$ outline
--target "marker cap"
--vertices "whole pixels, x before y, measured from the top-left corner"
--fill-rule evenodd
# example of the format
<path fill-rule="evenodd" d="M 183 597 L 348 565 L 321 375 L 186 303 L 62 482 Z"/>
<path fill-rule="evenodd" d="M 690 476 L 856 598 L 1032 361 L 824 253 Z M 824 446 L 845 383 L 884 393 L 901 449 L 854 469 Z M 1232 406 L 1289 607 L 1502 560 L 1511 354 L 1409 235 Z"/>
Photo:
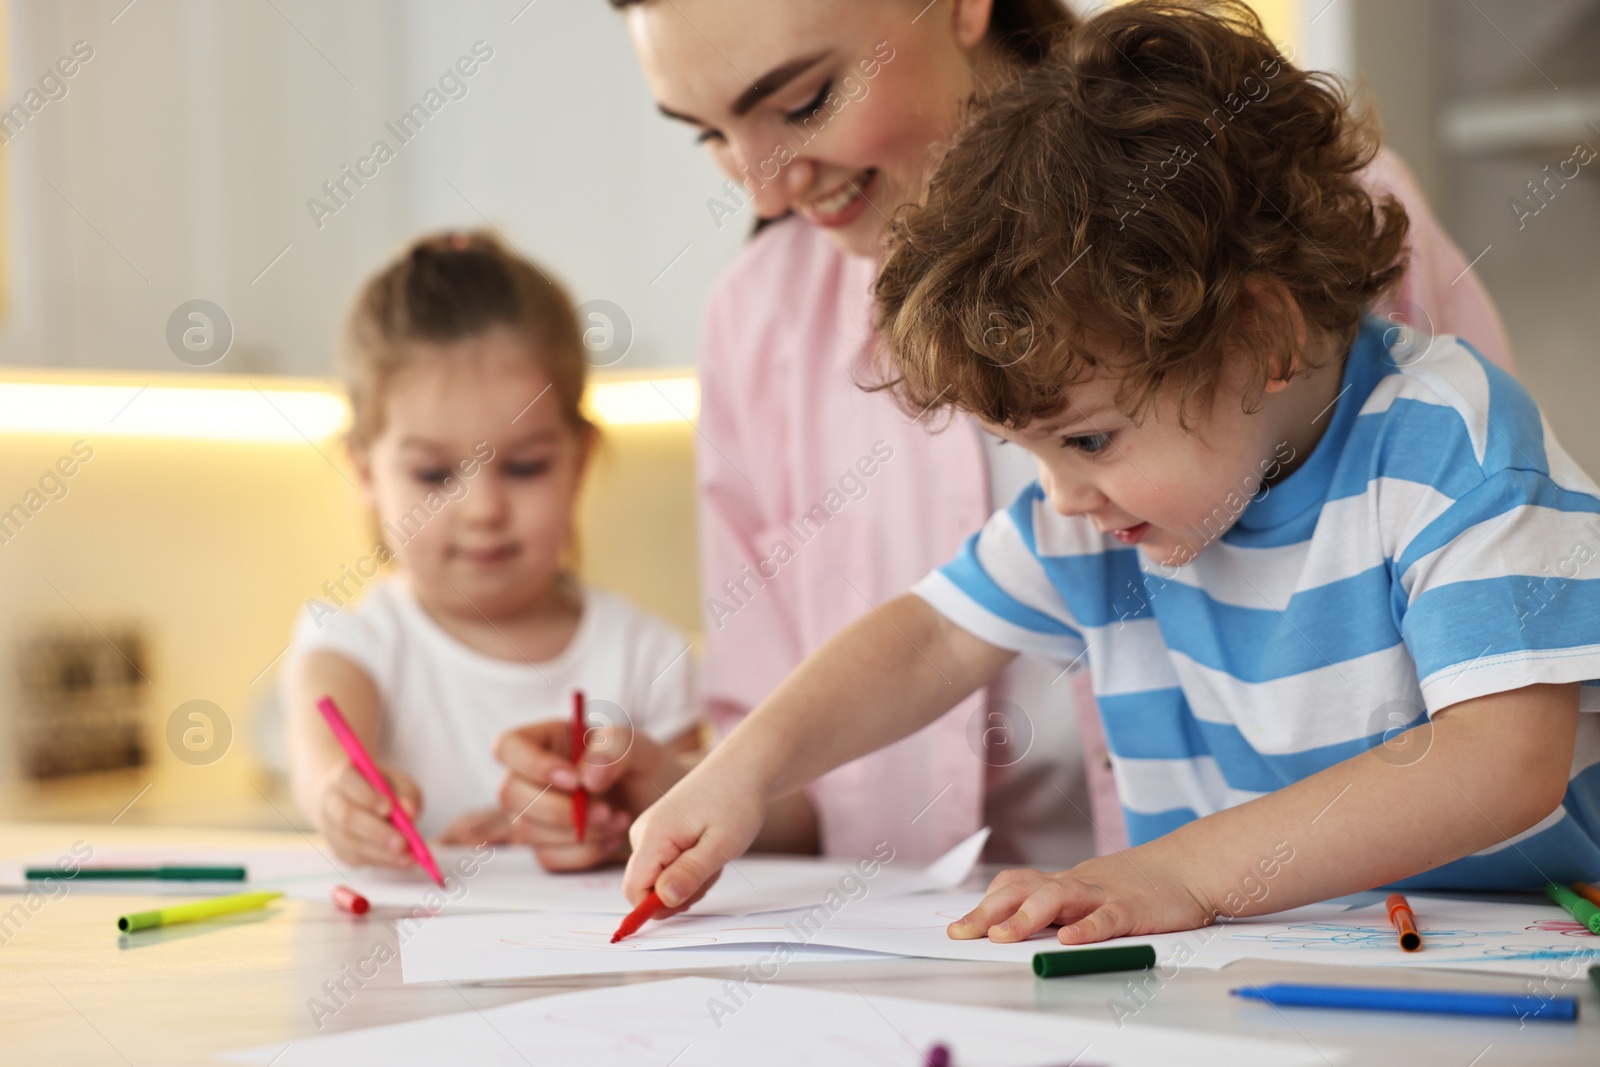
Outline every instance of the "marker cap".
<path fill-rule="evenodd" d="M 1032 968 L 1035 975 L 1042 978 L 1152 968 L 1156 963 L 1156 951 L 1152 945 L 1132 945 L 1101 948 L 1083 948 L 1066 951 L 1036 953 L 1033 958 Z"/>

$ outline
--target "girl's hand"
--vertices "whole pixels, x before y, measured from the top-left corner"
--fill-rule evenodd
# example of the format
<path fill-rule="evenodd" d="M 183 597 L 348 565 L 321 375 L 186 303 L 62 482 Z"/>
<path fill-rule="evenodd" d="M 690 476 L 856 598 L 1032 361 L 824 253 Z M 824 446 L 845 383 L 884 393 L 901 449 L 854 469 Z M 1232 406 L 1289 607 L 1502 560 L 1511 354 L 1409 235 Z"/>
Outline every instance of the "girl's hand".
<path fill-rule="evenodd" d="M 1022 942 L 1048 926 L 1061 925 L 1057 938 L 1062 944 L 1081 945 L 1123 936 L 1190 930 L 1210 924 L 1218 913 L 1183 878 L 1161 864 L 1159 855 L 1148 852 L 1142 854 L 1126 853 L 1089 860 L 1065 872 L 1047 873 L 1030 869 L 1005 870 L 993 879 L 983 900 L 972 912 L 947 927 L 952 939 L 976 939 L 987 935 L 992 942 Z"/>
<path fill-rule="evenodd" d="M 565 721 L 534 723 L 502 735 L 495 744 L 495 756 L 509 769 L 499 793 L 502 814 L 507 819 L 512 842 L 529 844 L 544 869 L 556 871 L 583 870 L 626 858 L 628 830 L 634 819 L 678 779 L 683 772 L 669 750 L 646 735 L 621 727 L 591 728 L 587 734 L 584 759 L 575 768 L 569 754 L 570 728 Z M 571 795 L 581 783 L 590 794 L 584 843 L 577 842 L 573 826 Z"/>
<path fill-rule="evenodd" d="M 341 762 L 331 772 L 322 788 L 318 825 L 337 857 L 348 863 L 404 869 L 414 865 L 415 861 L 403 836 L 388 820 L 390 804 L 349 762 Z M 414 822 L 422 807 L 421 793 L 414 781 L 398 770 L 380 765 L 380 770 L 399 800 L 402 809 Z"/>
<path fill-rule="evenodd" d="M 512 829 L 508 819 L 499 808 L 491 808 L 466 813 L 454 821 L 439 835 L 438 840 L 440 844 L 476 846 L 482 844 L 500 844 L 512 841 Z"/>
<path fill-rule="evenodd" d="M 727 774 L 710 774 L 704 765 L 675 786 L 636 820 L 629 832 L 633 850 L 623 878 L 623 893 L 635 906 L 654 888 L 665 907 L 662 916 L 685 910 L 705 894 L 718 878 L 724 865 L 746 852 L 762 827 L 766 800 L 761 790 L 753 784 Z"/>

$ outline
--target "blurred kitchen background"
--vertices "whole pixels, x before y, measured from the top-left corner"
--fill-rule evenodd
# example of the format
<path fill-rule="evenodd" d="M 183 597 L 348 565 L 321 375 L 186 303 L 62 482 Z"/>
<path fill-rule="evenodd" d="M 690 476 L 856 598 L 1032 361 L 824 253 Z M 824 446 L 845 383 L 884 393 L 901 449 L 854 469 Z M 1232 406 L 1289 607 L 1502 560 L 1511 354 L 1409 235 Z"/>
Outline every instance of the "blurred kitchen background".
<path fill-rule="evenodd" d="M 590 404 L 607 436 L 584 506 L 584 570 L 693 632 L 697 627 L 692 479 L 698 314 L 710 282 L 736 252 L 753 219 L 681 127 L 658 117 L 618 16 L 603 0 L 504 0 L 451 3 L 302 0 L 0 0 L 0 358 L 0 513 L 46 485 L 20 528 L 0 527 L 0 817 L 281 827 L 298 816 L 282 793 L 275 676 L 295 613 L 370 549 L 367 521 L 349 483 L 339 434 L 345 413 L 331 374 L 338 322 L 359 281 L 421 229 L 488 226 L 565 279 L 600 337 Z M 1597 0 L 1264 0 L 1255 7 L 1302 66 L 1333 71 L 1357 85 L 1503 312 L 1525 380 L 1582 466 L 1600 473 L 1600 391 L 1591 356 L 1600 327 L 1600 9 Z M 477 69 L 402 145 L 387 129 L 465 55 Z M 346 175 L 380 137 L 398 145 L 394 158 L 358 184 Z M 197 322 L 204 336 L 186 349 L 180 335 Z"/>

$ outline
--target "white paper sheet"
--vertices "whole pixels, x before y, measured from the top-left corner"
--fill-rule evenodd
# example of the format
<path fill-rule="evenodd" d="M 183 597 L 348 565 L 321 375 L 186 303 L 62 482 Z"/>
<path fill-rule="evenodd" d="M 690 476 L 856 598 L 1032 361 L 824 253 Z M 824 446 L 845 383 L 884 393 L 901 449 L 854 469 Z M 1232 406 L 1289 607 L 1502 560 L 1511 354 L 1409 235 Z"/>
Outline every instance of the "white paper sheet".
<path fill-rule="evenodd" d="M 983 894 L 951 890 L 897 898 L 867 897 L 845 904 L 832 914 L 821 908 L 741 918 L 683 915 L 649 924 L 635 937 L 644 949 L 662 949 L 687 944 L 694 938 L 715 938 L 716 944 L 784 940 L 803 944 L 826 945 L 910 956 L 994 962 L 1030 963 L 1037 951 L 1071 951 L 1058 941 L 1056 928 L 1048 928 L 1023 943 L 996 943 L 983 938 L 953 941 L 945 931 L 948 924 L 966 914 L 981 901 Z M 1201 949 L 1215 941 L 1211 929 L 1119 938 L 1099 943 L 1101 947 L 1149 943 L 1156 949 L 1158 963 L 1217 969 L 1243 954 Z M 1348 908 L 1344 903 L 1310 905 L 1291 913 L 1239 921 L 1250 928 L 1278 929 L 1278 924 L 1291 919 L 1301 922 L 1335 918 Z"/>
<path fill-rule="evenodd" d="M 872 876 L 865 875 L 860 861 L 851 862 L 762 855 L 742 857 L 727 865 L 722 877 L 692 911 L 704 915 L 744 915 L 811 905 L 834 893 L 848 893 L 858 882 L 880 897 L 947 888 L 960 883 L 970 872 L 989 834 L 986 828 L 966 839 L 926 868 L 879 862 Z M 622 868 L 582 873 L 555 874 L 542 870 L 526 848 L 500 848 L 471 875 L 465 849 L 440 849 L 437 856 L 449 884 L 440 911 L 547 911 L 623 916 L 632 908 L 621 892 Z M 363 869 L 351 872 L 351 884 L 376 905 L 412 906 L 428 897 L 429 886 L 421 876 Z"/>
<path fill-rule="evenodd" d="M 755 943 L 696 946 L 668 952 L 641 952 L 629 942 L 593 948 L 553 948 L 540 941 L 525 941 L 506 929 L 521 925 L 520 920 L 544 918 L 546 912 L 544 913 L 480 914 L 432 918 L 401 943 L 403 982 L 410 983 L 437 981 L 479 981 L 621 973 L 644 974 L 659 971 L 701 971 L 719 968 L 754 968 L 757 973 L 771 973 L 775 961 L 783 960 L 783 966 L 807 963 L 854 963 L 895 959 L 889 955 L 823 946 L 783 946 Z M 598 936 L 604 923 L 616 924 L 613 917 L 568 915 L 560 917 L 579 930 L 592 923 Z"/>
<path fill-rule="evenodd" d="M 859 950 L 859 960 L 900 956 L 1010 963 L 1026 969 L 1037 951 L 1072 951 L 1056 941 L 1054 928 L 1020 944 L 997 944 L 984 939 L 952 941 L 945 932 L 946 923 L 970 910 L 982 894 L 947 891 L 885 898 L 866 897 L 843 904 L 836 913 L 788 912 L 746 917 L 684 915 L 649 923 L 639 933 L 618 944 L 608 942 L 615 925 L 611 917 L 542 913 L 441 916 L 430 919 L 401 945 L 405 981 L 534 977 L 554 973 L 605 973 L 658 967 L 655 957 L 673 957 L 699 950 L 745 946 L 759 950 L 753 962 L 771 965 L 780 943 L 790 951 L 827 948 Z M 1239 956 L 1219 952 L 1202 953 L 1212 930 L 1116 939 L 1103 945 L 1150 944 L 1156 949 L 1159 967 L 1217 969 Z M 1346 909 L 1344 903 L 1303 908 L 1292 914 L 1301 921 L 1329 919 Z M 1262 922 L 1261 929 L 1277 930 L 1279 926 Z"/>
<path fill-rule="evenodd" d="M 229 1062 L 278 1067 L 344 1067 L 361 1062 L 396 1067 L 466 1062 L 478 1067 L 524 1067 L 528 1063 L 620 1067 L 670 1063 L 674 1067 L 919 1067 L 932 1044 L 946 1043 L 960 1067 L 1050 1067 L 1070 1063 L 1131 1067 L 1321 1067 L 1347 1059 L 1343 1050 L 1308 1046 L 1304 1040 L 1270 1041 L 1167 1028 L 1125 1026 L 1047 1015 L 777 985 L 753 986 L 744 998 L 733 998 L 724 982 L 702 978 L 683 978 L 556 995 L 509 1005 L 227 1054 Z"/>
<path fill-rule="evenodd" d="M 649 953 L 740 944 L 825 946 L 904 956 L 1028 964 L 1039 951 L 1071 951 L 1057 942 L 1053 928 L 1019 944 L 996 944 L 984 939 L 956 941 L 946 936 L 945 924 L 969 911 L 982 894 L 945 891 L 895 897 L 864 896 L 828 913 L 825 909 L 744 917 L 683 915 L 653 922 L 618 946 L 609 945 L 610 926 L 597 918 L 550 913 L 436 918 L 402 951 L 407 973 L 446 972 L 454 979 L 515 976 L 519 967 L 533 967 L 538 952 L 587 948 L 595 960 L 622 953 Z M 1381 903 L 1352 909 L 1346 901 L 1313 905 L 1282 913 L 1230 921 L 1200 930 L 1114 939 L 1101 945 L 1148 944 L 1155 948 L 1159 967 L 1217 970 L 1243 958 L 1344 965 L 1427 968 L 1578 979 L 1590 963 L 1600 962 L 1600 941 L 1557 906 L 1537 903 L 1510 904 L 1463 898 L 1436 898 L 1409 896 L 1425 940 L 1422 952 L 1403 952 Z"/>
<path fill-rule="evenodd" d="M 651 951 L 636 937 L 612 945 L 610 938 L 619 920 L 613 916 L 536 912 L 434 916 L 408 930 L 400 942 L 404 982 L 463 981 L 670 970 L 687 970 L 754 965 L 769 972 L 775 960 L 799 962 L 844 962 L 883 960 L 897 957 L 880 953 L 819 945 L 774 944 L 750 941 L 719 943 L 712 937 L 684 937 L 673 943 L 674 951 Z"/>
<path fill-rule="evenodd" d="M 1218 969 L 1242 958 L 1366 966 L 1421 967 L 1531 975 L 1574 971 L 1571 961 L 1600 962 L 1600 940 L 1559 907 L 1545 903 L 1507 904 L 1462 897 L 1410 897 L 1424 940 L 1421 952 L 1403 952 L 1382 902 L 1350 910 L 1346 901 L 1312 905 L 1286 912 L 1233 920 L 1195 931 L 1119 938 L 1102 944 L 1152 944 L 1162 965 Z M 912 956 L 989 961 L 1029 961 L 1035 951 L 1062 951 L 1052 928 L 1021 944 L 994 944 L 984 939 L 953 941 L 945 933 L 945 924 L 969 911 L 982 895 L 950 891 L 897 898 L 867 898 L 847 903 L 836 912 L 780 913 L 745 918 L 678 916 L 648 925 L 635 937 L 645 950 L 677 947 L 702 937 L 719 944 L 781 940 Z"/>
<path fill-rule="evenodd" d="M 245 865 L 250 876 L 246 883 L 68 881 L 71 890 L 201 896 L 259 888 L 279 889 L 294 898 L 326 900 L 334 885 L 349 884 L 376 905 L 445 912 L 546 910 L 620 916 L 632 909 L 621 891 L 621 867 L 582 873 L 551 873 L 541 869 L 528 848 L 510 846 L 489 850 L 485 861 L 472 849 L 440 846 L 432 850 L 447 880 L 447 888 L 438 890 L 417 870 L 402 872 L 342 865 L 326 853 L 312 848 L 279 850 L 171 849 L 96 855 L 93 863 L 101 866 L 168 863 Z M 861 882 L 879 897 L 952 887 L 967 878 L 990 832 L 984 828 L 924 868 L 889 860 L 867 877 L 857 862 L 753 854 L 733 861 L 694 912 L 698 914 L 742 915 L 813 904 Z M 21 862 L 0 866 L 0 886 L 23 887 Z M 54 856 L 27 863 L 47 864 Z"/>
<path fill-rule="evenodd" d="M 1220 927 L 1197 962 L 1205 966 L 1207 952 L 1219 959 L 1253 958 L 1315 963 L 1481 971 L 1506 974 L 1579 978 L 1590 963 L 1600 962 L 1600 936 L 1594 935 L 1558 906 L 1534 902 L 1522 904 L 1496 903 L 1464 897 L 1429 897 L 1407 894 L 1424 942 L 1420 952 L 1403 952 L 1381 902 L 1323 918 L 1309 916 L 1274 924 L 1228 924 Z"/>

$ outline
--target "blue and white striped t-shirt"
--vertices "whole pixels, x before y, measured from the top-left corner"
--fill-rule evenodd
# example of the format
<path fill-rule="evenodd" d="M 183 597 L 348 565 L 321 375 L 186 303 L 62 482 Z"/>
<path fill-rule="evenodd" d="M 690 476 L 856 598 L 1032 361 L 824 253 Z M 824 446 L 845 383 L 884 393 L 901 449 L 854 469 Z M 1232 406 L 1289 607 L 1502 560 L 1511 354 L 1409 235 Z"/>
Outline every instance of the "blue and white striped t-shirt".
<path fill-rule="evenodd" d="M 1386 348 L 1383 323 L 1368 319 L 1346 360 L 1342 391 L 1326 433 L 1300 468 L 1251 500 L 1233 504 L 1238 522 L 1187 567 L 1167 567 L 1052 509 L 1036 482 L 968 541 L 958 557 L 920 582 L 913 590 L 958 625 L 992 644 L 1069 663 L 1082 658 L 1091 672 L 1131 840 L 1141 844 L 1194 819 L 1285 786 L 1389 740 L 1395 763 L 1410 758 L 1395 732 L 1460 701 L 1535 684 L 1582 681 L 1577 747 L 1562 808 L 1521 835 L 1401 883 L 1410 887 L 1501 888 L 1600 879 L 1600 714 L 1600 573 L 1600 490 L 1559 447 L 1533 401 L 1516 382 L 1453 337 L 1416 338 L 1406 350 Z"/>

